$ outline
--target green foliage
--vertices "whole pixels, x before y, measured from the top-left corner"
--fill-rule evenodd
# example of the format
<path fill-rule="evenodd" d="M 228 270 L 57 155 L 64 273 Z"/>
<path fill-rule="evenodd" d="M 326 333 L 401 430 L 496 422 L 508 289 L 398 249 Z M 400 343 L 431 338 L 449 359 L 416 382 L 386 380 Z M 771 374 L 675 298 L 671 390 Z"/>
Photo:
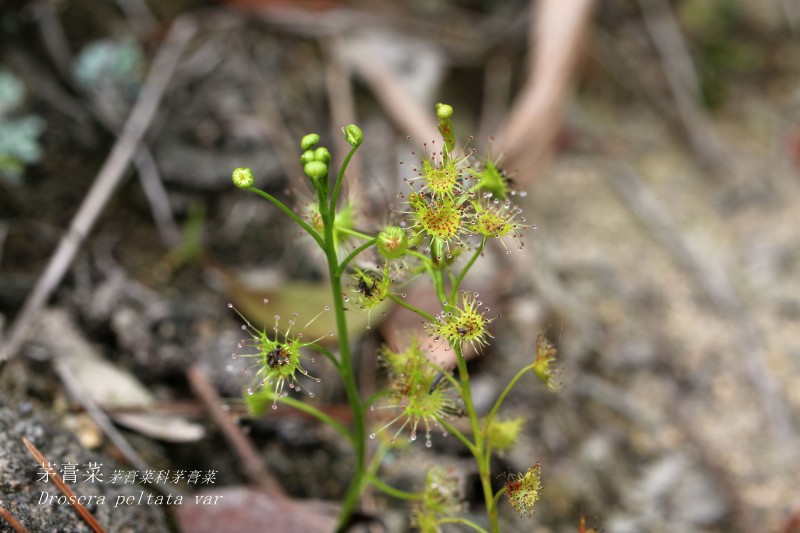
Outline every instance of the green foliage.
<path fill-rule="evenodd" d="M 15 111 L 21 106 L 25 96 L 25 87 L 11 72 L 0 69 L 0 178 L 12 184 L 19 184 L 24 174 L 25 166 L 40 162 L 42 155 L 42 149 L 38 141 L 45 128 L 45 123 L 41 118 L 32 115 L 20 116 L 14 116 Z"/>
<path fill-rule="evenodd" d="M 76 80 L 83 89 L 89 91 L 98 91 L 111 87 L 122 92 L 129 97 L 137 92 L 144 72 L 145 62 L 144 55 L 138 44 L 132 41 L 117 41 L 109 39 L 102 39 L 90 43 L 81 50 L 73 64 L 73 72 Z"/>

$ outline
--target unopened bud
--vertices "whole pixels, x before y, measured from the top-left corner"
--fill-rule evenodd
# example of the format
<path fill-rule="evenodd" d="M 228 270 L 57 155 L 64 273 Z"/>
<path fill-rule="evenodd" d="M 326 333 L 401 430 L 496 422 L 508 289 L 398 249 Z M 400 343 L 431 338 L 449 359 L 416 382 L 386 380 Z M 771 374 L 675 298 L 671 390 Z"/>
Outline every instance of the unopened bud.
<path fill-rule="evenodd" d="M 360 128 L 355 125 L 351 124 L 343 128 L 343 131 L 346 142 L 354 147 L 358 147 L 363 141 L 363 134 Z"/>
<path fill-rule="evenodd" d="M 400 226 L 391 226 L 378 234 L 376 244 L 379 253 L 386 259 L 398 259 L 402 257 L 408 249 L 409 241 L 407 233 Z"/>
<path fill-rule="evenodd" d="M 310 161 L 304 165 L 303 169 L 305 174 L 313 180 L 318 180 L 323 178 L 327 176 L 328 170 L 327 164 L 321 161 Z"/>
<path fill-rule="evenodd" d="M 453 107 L 447 104 L 437 103 L 436 106 L 436 110 L 437 118 L 442 119 L 446 119 L 452 117 L 454 112 Z"/>
<path fill-rule="evenodd" d="M 241 189 L 245 189 L 251 187 L 254 182 L 254 178 L 252 170 L 249 168 L 243 167 L 239 167 L 234 170 L 232 174 L 232 180 L 236 187 Z"/>
<path fill-rule="evenodd" d="M 447 104 L 437 103 L 436 106 L 436 113 L 438 120 L 438 129 L 443 139 L 447 152 L 452 153 L 455 148 L 455 137 L 451 118 L 454 112 L 453 107 Z"/>
<path fill-rule="evenodd" d="M 309 149 L 319 142 L 320 138 L 319 134 L 311 133 L 304 136 L 301 141 L 301 150 L 307 150 Z"/>
<path fill-rule="evenodd" d="M 326 164 L 331 161 L 331 155 L 328 149 L 324 147 L 320 147 L 314 150 L 314 161 L 320 161 Z"/>

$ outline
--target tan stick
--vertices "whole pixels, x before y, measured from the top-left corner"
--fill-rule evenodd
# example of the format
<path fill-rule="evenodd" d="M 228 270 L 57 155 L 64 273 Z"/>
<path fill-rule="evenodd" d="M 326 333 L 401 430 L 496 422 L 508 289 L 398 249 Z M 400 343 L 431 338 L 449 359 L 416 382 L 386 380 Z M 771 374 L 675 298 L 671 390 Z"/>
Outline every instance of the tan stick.
<path fill-rule="evenodd" d="M 28 332 L 35 317 L 59 284 L 86 236 L 90 231 L 114 191 L 121 182 L 158 108 L 185 46 L 196 32 L 196 24 L 192 18 L 185 16 L 176 20 L 160 49 L 131 113 L 119 137 L 67 231 L 63 236 L 56 251 L 25 302 L 10 331 L 7 343 L 0 350 L 0 362 L 6 360 L 18 351 Z"/>
<path fill-rule="evenodd" d="M 67 499 L 81 517 L 92 529 L 96 533 L 105 533 L 104 529 L 84 506 L 80 503 L 78 498 L 74 493 L 53 468 L 49 466 L 49 462 L 27 438 L 23 437 L 23 442 L 31 454 L 52 479 L 55 484 L 67 498 Z"/>
<path fill-rule="evenodd" d="M 269 472 L 266 464 L 261 455 L 242 431 L 240 427 L 231 420 L 230 414 L 222 408 L 222 403 L 214 388 L 202 370 L 196 366 L 188 368 L 186 373 L 188 380 L 193 391 L 203 403 L 210 415 L 240 459 L 244 475 L 253 483 L 261 487 L 271 495 L 277 498 L 285 498 L 285 494 L 280 485 Z"/>
<path fill-rule="evenodd" d="M 546 160 L 560 127 L 563 108 L 569 94 L 568 85 L 583 42 L 594 0 L 576 0 L 569 2 L 558 0 L 539 0 L 533 16 L 530 36 L 532 51 L 529 75 L 523 88 L 513 104 L 506 124 L 498 134 L 496 148 L 498 153 L 504 155 L 504 168 L 515 173 L 515 180 L 524 187 L 534 179 Z"/>
<path fill-rule="evenodd" d="M 0 516 L 7 521 L 14 530 L 18 533 L 29 533 L 29 530 L 10 513 L 9 511 L 2 507 L 0 507 Z"/>

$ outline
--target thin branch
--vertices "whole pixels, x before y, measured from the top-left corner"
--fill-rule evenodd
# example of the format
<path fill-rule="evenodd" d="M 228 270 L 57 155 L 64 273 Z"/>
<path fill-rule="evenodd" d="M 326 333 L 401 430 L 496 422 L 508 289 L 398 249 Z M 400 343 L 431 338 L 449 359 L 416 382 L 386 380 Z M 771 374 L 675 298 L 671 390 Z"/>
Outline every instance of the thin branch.
<path fill-rule="evenodd" d="M 232 421 L 228 412 L 223 409 L 221 400 L 203 371 L 198 366 L 192 366 L 187 370 L 186 375 L 192 390 L 204 404 L 210 415 L 238 456 L 242 465 L 242 473 L 253 483 L 261 487 L 272 496 L 283 499 L 286 495 L 280 485 L 270 473 L 263 458 L 237 424 Z"/>
<path fill-rule="evenodd" d="M 153 119 L 186 45 L 196 33 L 197 25 L 190 16 L 182 16 L 174 22 L 169 34 L 159 50 L 144 85 L 121 133 L 71 224 L 62 238 L 57 249 L 28 297 L 10 331 L 7 342 L 0 350 L 0 361 L 6 360 L 18 351 L 39 311 L 60 283 L 86 236 L 90 231 L 111 196 L 122 180 L 129 165 L 139 147 L 145 133 Z"/>
<path fill-rule="evenodd" d="M 29 530 L 10 513 L 9 511 L 2 507 L 0 507 L 0 517 L 7 521 L 12 528 L 18 533 L 29 533 Z"/>
<path fill-rule="evenodd" d="M 82 94 L 88 101 L 88 106 L 96 119 L 108 130 L 118 136 L 122 125 L 120 120 L 108 107 L 101 104 L 96 94 L 86 90 L 77 83 L 69 70 L 73 60 L 73 55 L 61 23 L 51 2 L 42 2 L 37 9 L 39 27 L 47 53 L 60 72 L 76 93 Z M 148 201 L 155 221 L 163 242 L 169 247 L 179 246 L 181 234 L 176 223 L 154 158 L 147 147 L 142 146 L 137 151 L 133 158 L 143 190 Z M 122 4 L 141 4 L 141 0 L 117 0 Z M 64 97 L 59 95 L 59 108 L 63 107 L 62 101 Z M 147 6 L 141 6 L 145 11 Z"/>
<path fill-rule="evenodd" d="M 73 506 L 79 515 L 92 529 L 96 533 L 105 533 L 104 529 L 84 506 L 80 503 L 79 499 L 59 475 L 50 465 L 50 463 L 28 439 L 23 437 L 23 442 L 31 454 L 36 460 L 41 468 L 46 471 L 55 484 L 67 498 L 68 502 Z"/>
<path fill-rule="evenodd" d="M 693 149 L 702 159 L 716 168 L 728 168 L 725 151 L 714 127 L 700 103 L 700 87 L 688 47 L 668 1 L 664 0 L 639 0 L 642 11 L 644 24 L 651 37 L 661 59 L 668 85 L 676 105 L 681 123 L 688 137 L 689 143 Z"/>

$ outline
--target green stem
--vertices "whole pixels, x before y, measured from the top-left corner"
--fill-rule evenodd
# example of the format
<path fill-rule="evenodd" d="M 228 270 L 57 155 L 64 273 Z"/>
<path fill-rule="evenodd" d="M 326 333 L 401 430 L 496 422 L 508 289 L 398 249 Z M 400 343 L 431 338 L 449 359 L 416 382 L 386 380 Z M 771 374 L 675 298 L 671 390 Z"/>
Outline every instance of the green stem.
<path fill-rule="evenodd" d="M 450 517 L 446 518 L 441 518 L 436 521 L 441 524 L 448 523 L 459 524 L 464 525 L 476 531 L 483 533 L 489 533 L 485 529 L 471 521 L 465 518 L 461 517 Z"/>
<path fill-rule="evenodd" d="M 369 481 L 375 488 L 388 495 L 397 499 L 406 500 L 418 500 L 422 498 L 422 494 L 404 491 L 393 487 L 387 484 L 375 476 L 370 476 Z"/>
<path fill-rule="evenodd" d="M 339 422 L 334 419 L 330 416 L 311 405 L 288 396 L 281 396 L 275 401 L 287 405 L 314 417 L 334 429 L 341 434 L 348 440 L 353 441 L 353 436 L 347 428 Z"/>
<path fill-rule="evenodd" d="M 339 362 L 336 358 L 334 354 L 329 350 L 323 346 L 317 343 L 312 343 L 307 345 L 307 347 L 312 349 L 323 355 L 330 360 L 338 371 L 340 367 Z"/>
<path fill-rule="evenodd" d="M 496 401 L 486 419 L 483 427 L 487 427 L 499 409 L 505 398 L 524 374 L 533 369 L 533 365 L 529 365 L 520 370 L 510 381 Z"/>
<path fill-rule="evenodd" d="M 437 264 L 437 268 L 433 268 L 430 272 L 434 286 L 434 288 L 440 303 L 448 302 L 453 303 L 448 300 L 445 288 L 444 277 L 444 273 L 443 266 L 441 263 Z"/>
<path fill-rule="evenodd" d="M 474 456 L 477 452 L 475 445 L 464 435 L 457 429 L 445 419 L 437 417 L 436 420 L 451 434 L 455 436 L 464 444 Z"/>
<path fill-rule="evenodd" d="M 491 486 L 490 467 L 490 457 L 484 452 L 487 446 L 486 439 L 480 429 L 480 424 L 471 395 L 470 380 L 466 362 L 460 344 L 453 347 L 456 352 L 456 357 L 461 385 L 460 390 L 469 418 L 475 441 L 470 449 L 477 463 L 486 507 L 492 533 L 499 533 L 499 525 L 496 507 L 493 504 L 493 494 Z"/>
<path fill-rule="evenodd" d="M 498 506 L 500 498 L 506 493 L 506 488 L 505 486 L 499 490 L 495 495 L 493 498 L 493 505 L 496 510 Z"/>
<path fill-rule="evenodd" d="M 296 223 L 308 233 L 317 243 L 322 248 L 324 248 L 324 244 L 323 240 L 315 230 L 305 221 L 297 215 L 288 207 L 275 197 L 259 189 L 252 187 L 245 189 L 263 197 L 272 203 L 291 218 Z"/>
<path fill-rule="evenodd" d="M 465 404 L 471 427 L 473 434 L 477 440 L 480 434 L 478 417 L 471 396 L 471 392 L 470 379 L 465 359 L 460 345 L 456 344 L 453 348 L 456 354 L 456 359 L 460 382 L 460 392 Z"/>
<path fill-rule="evenodd" d="M 480 244 L 464 267 L 460 272 L 451 289 L 450 301 L 454 301 L 458 290 L 464 278 L 484 249 L 487 239 L 484 235 Z"/>
<path fill-rule="evenodd" d="M 319 207 L 324 229 L 324 250 L 327 261 L 338 336 L 340 356 L 339 372 L 341 376 L 347 399 L 353 415 L 352 441 L 356 457 L 355 471 L 343 500 L 339 516 L 337 531 L 344 531 L 351 515 L 358 505 L 365 484 L 366 462 L 365 422 L 364 407 L 359 396 L 351 356 L 342 289 L 341 276 L 334 238 L 334 214 L 326 201 L 327 192 L 323 186 L 317 188 L 319 199 Z M 330 205 L 335 205 L 335 195 Z M 337 195 L 340 181 L 337 180 Z M 343 168 L 340 172 L 340 178 L 343 173 Z"/>
<path fill-rule="evenodd" d="M 435 317 L 411 304 L 407 303 L 406 301 L 394 294 L 389 293 L 387 297 L 399 305 L 419 315 L 427 320 L 431 322 L 435 322 Z"/>
<path fill-rule="evenodd" d="M 355 153 L 358 147 L 354 145 L 348 153 L 341 166 L 336 180 L 328 209 L 329 212 L 334 213 L 342 184 L 345 171 L 352 157 Z"/>
<path fill-rule="evenodd" d="M 345 270 L 349 263 L 353 260 L 361 253 L 375 244 L 377 238 L 371 238 L 370 240 L 364 243 L 360 246 L 351 252 L 341 263 L 336 271 L 337 276 L 342 276 Z"/>
<path fill-rule="evenodd" d="M 373 239 L 373 237 L 364 233 L 349 228 L 338 226 L 334 229 L 338 232 L 346 234 L 362 239 L 366 240 Z"/>

